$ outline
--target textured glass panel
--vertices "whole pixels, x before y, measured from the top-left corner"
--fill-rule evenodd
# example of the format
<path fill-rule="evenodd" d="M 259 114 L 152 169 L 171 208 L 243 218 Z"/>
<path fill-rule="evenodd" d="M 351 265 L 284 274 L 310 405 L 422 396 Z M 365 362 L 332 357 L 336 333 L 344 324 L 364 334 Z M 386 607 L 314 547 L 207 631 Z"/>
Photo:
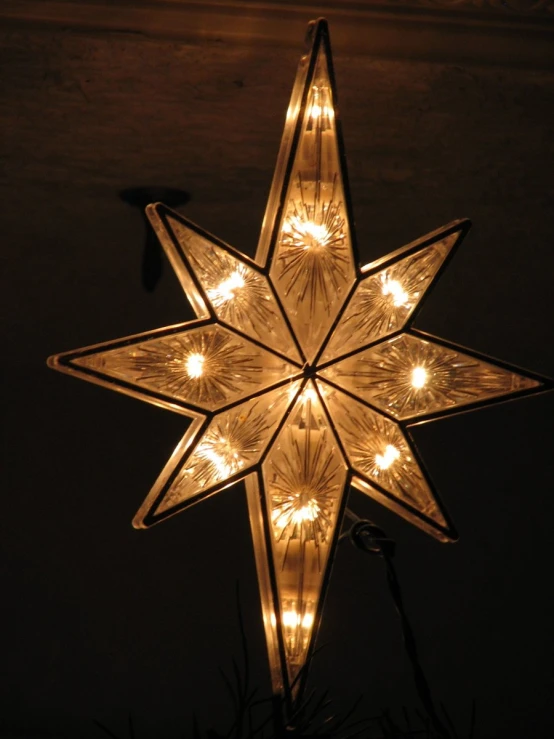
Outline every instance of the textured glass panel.
<path fill-rule="evenodd" d="M 502 396 L 538 386 L 539 382 L 454 350 L 408 334 L 403 334 L 350 357 L 324 370 L 320 374 L 395 417 L 399 419 L 406 419 L 454 408 L 479 401 Z"/>
<path fill-rule="evenodd" d="M 220 412 L 210 423 L 195 445 L 192 447 L 174 481 L 155 512 L 161 513 L 211 488 L 222 489 L 229 478 L 249 469 L 258 461 L 277 428 L 299 384 L 297 383 L 269 391 L 260 397 L 249 400 L 229 410 Z"/>
<path fill-rule="evenodd" d="M 305 661 L 311 638 L 323 582 L 335 530 L 346 477 L 346 466 L 312 383 L 310 382 L 297 400 L 282 430 L 263 464 L 263 474 L 268 508 L 271 518 L 272 543 L 280 607 L 282 632 L 290 681 L 294 680 Z"/>
<path fill-rule="evenodd" d="M 348 219 L 344 201 L 343 179 L 339 157 L 334 107 L 325 54 L 322 47 L 319 52 L 310 85 L 297 148 L 293 163 L 270 274 L 308 361 L 312 361 L 341 307 L 355 276 Z"/>
<path fill-rule="evenodd" d="M 357 287 L 345 311 L 333 333 L 322 357 L 323 362 L 331 360 L 377 340 L 399 330 L 403 327 L 424 294 L 442 263 L 459 236 L 458 231 L 441 240 L 363 279 Z"/>
<path fill-rule="evenodd" d="M 314 53 L 313 46 L 310 54 L 301 55 L 287 111 L 277 160 L 263 221 L 256 253 L 256 260 L 258 264 L 267 265 L 274 230 L 282 202 L 283 190 L 283 184 L 285 180 L 301 106 L 311 59 Z M 316 24 L 311 22 L 308 28 L 308 36 L 314 41 Z M 317 25 L 322 25 L 319 21 Z"/>
<path fill-rule="evenodd" d="M 269 347 L 290 357 L 295 361 L 301 361 L 297 350 L 266 277 L 237 256 L 204 237 L 174 218 L 168 216 L 168 221 L 196 276 L 203 288 L 218 318 L 254 338 L 263 342 Z"/>
<path fill-rule="evenodd" d="M 450 524 L 444 528 L 437 528 L 437 526 L 416 514 L 395 499 L 383 493 L 375 486 L 370 484 L 363 478 L 355 476 L 351 480 L 351 485 L 374 500 L 432 536 L 442 542 L 449 542 L 457 540 L 457 534 Z"/>
<path fill-rule="evenodd" d="M 93 354 L 73 360 L 74 364 L 108 375 L 207 410 L 214 410 L 278 382 L 298 372 L 298 368 L 230 331 L 215 325 L 209 325 Z"/>
<path fill-rule="evenodd" d="M 145 529 L 157 522 L 152 516 L 153 509 L 157 507 L 157 503 L 162 493 L 168 489 L 168 481 L 173 478 L 175 471 L 181 466 L 181 461 L 198 438 L 198 435 L 205 423 L 206 417 L 199 414 L 192 414 L 192 421 L 161 472 L 135 516 L 132 523 L 134 528 L 139 529 Z"/>
<path fill-rule="evenodd" d="M 352 467 L 369 481 L 377 483 L 384 490 L 442 526 L 446 526 L 446 522 L 441 512 L 407 441 L 397 423 L 318 380 L 318 385 Z"/>
<path fill-rule="evenodd" d="M 271 677 L 274 693 L 279 693 L 283 691 L 284 670 L 279 649 L 279 641 L 275 613 L 275 605 L 271 582 L 268 550 L 271 546 L 271 542 L 267 542 L 264 523 L 264 510 L 262 504 L 262 492 L 260 488 L 258 474 L 252 474 L 247 477 L 245 481 L 251 529 L 259 587 L 264 627 L 266 639 Z"/>
<path fill-rule="evenodd" d="M 190 303 L 198 318 L 209 318 L 210 314 L 205 299 L 184 263 L 181 250 L 175 243 L 171 232 L 167 226 L 167 222 L 163 216 L 171 211 L 159 203 L 146 206 L 145 212 L 155 232 Z"/>

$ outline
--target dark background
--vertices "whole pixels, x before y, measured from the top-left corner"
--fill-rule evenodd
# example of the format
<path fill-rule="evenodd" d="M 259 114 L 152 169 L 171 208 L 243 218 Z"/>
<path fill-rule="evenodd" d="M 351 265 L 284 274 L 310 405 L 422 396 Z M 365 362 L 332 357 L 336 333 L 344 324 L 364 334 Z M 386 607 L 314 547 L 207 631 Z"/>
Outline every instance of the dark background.
<path fill-rule="evenodd" d="M 168 263 L 153 294 L 140 283 L 145 231 L 139 211 L 121 201 L 120 190 L 142 186 L 176 187 L 191 195 L 181 212 L 236 247 L 254 254 L 305 24 L 291 25 L 290 44 L 266 45 L 209 38 L 184 41 L 123 32 L 15 25 L 1 32 L 2 220 L 5 432 L 0 547 L 2 601 L 0 723 L 2 736 L 102 736 L 93 719 L 106 723 L 123 738 L 127 713 L 133 713 L 140 737 L 190 735 L 193 710 L 203 727 L 227 725 L 233 713 L 218 668 L 230 674 L 232 658 L 241 655 L 234 586 L 239 582 L 254 681 L 265 696 L 270 689 L 245 495 L 241 484 L 148 531 L 135 532 L 129 522 L 186 427 L 183 417 L 47 370 L 47 355 L 193 318 Z M 341 41 L 334 56 L 360 252 L 368 262 L 455 218 L 467 216 L 476 224 L 417 319 L 420 328 L 542 374 L 554 375 L 551 331 L 554 215 L 553 154 L 554 72 L 520 65 L 373 57 L 371 50 L 353 55 Z M 419 449 L 462 537 L 456 545 L 439 544 L 356 492 L 349 506 L 380 524 L 398 544 L 396 561 L 406 603 L 430 683 L 466 736 L 472 698 L 477 699 L 477 737 L 541 739 L 552 732 L 552 672 L 551 537 L 553 514 L 552 395 L 540 395 L 422 426 L 415 432 Z M 344 706 L 363 693 L 360 717 L 419 705 L 381 563 L 343 544 L 338 552 L 319 640 L 327 645 L 313 665 L 312 682 Z"/>

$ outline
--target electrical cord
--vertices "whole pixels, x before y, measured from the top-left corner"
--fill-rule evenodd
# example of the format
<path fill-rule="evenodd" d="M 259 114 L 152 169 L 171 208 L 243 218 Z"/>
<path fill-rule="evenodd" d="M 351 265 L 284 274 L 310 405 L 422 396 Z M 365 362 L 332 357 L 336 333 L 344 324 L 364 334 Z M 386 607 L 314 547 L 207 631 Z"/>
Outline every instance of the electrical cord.
<path fill-rule="evenodd" d="M 349 532 L 346 532 L 354 546 L 365 553 L 382 557 L 385 564 L 388 585 L 395 607 L 400 619 L 404 645 L 412 667 L 416 689 L 421 702 L 427 713 L 435 731 L 440 738 L 448 739 L 450 734 L 439 718 L 435 709 L 430 687 L 420 662 L 415 637 L 404 607 L 400 585 L 393 562 L 395 550 L 395 542 L 387 537 L 384 531 L 371 521 L 362 519 L 347 508 L 345 514 L 353 523 Z"/>

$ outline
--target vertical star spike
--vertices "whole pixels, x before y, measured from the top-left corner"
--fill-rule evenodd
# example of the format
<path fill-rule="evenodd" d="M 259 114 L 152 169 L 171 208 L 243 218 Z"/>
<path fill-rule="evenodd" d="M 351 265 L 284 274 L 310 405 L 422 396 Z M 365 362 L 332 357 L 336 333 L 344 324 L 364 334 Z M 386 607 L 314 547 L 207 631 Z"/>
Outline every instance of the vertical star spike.
<path fill-rule="evenodd" d="M 347 476 L 346 463 L 313 382 L 309 381 L 297 397 L 286 421 L 262 465 L 263 506 L 266 512 L 267 540 L 265 551 L 273 581 L 273 599 L 264 603 L 264 609 L 279 646 L 279 659 L 269 650 L 275 682 L 285 681 L 286 693 L 296 697 L 305 680 L 305 666 L 312 650 L 337 537 Z M 264 562 L 258 562 L 258 569 L 264 569 Z"/>
<path fill-rule="evenodd" d="M 301 60 L 288 114 L 275 177 L 264 222 L 264 231 L 272 234 L 268 243 L 265 233 L 260 242 L 258 258 L 266 256 L 270 264 L 270 276 L 307 362 L 312 363 L 344 303 L 356 277 L 349 212 L 345 195 L 347 179 L 336 107 L 336 97 L 327 25 L 324 21 L 319 21 L 312 27 L 313 41 L 310 54 Z"/>

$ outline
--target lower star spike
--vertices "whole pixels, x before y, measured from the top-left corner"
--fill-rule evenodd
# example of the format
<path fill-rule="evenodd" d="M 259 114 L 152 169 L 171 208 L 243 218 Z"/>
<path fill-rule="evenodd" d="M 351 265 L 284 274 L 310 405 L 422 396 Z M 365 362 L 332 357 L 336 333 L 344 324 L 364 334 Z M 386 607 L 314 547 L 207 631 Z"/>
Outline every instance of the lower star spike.
<path fill-rule="evenodd" d="M 268 548 L 275 577 L 276 594 L 275 623 L 280 625 L 280 637 L 284 650 L 288 688 L 295 694 L 303 681 L 296 680 L 307 659 L 330 558 L 337 535 L 347 476 L 347 466 L 328 418 L 313 382 L 309 381 L 297 398 L 290 412 L 287 424 L 282 429 L 262 466 L 262 475 L 266 510 L 270 525 L 271 544 Z"/>

